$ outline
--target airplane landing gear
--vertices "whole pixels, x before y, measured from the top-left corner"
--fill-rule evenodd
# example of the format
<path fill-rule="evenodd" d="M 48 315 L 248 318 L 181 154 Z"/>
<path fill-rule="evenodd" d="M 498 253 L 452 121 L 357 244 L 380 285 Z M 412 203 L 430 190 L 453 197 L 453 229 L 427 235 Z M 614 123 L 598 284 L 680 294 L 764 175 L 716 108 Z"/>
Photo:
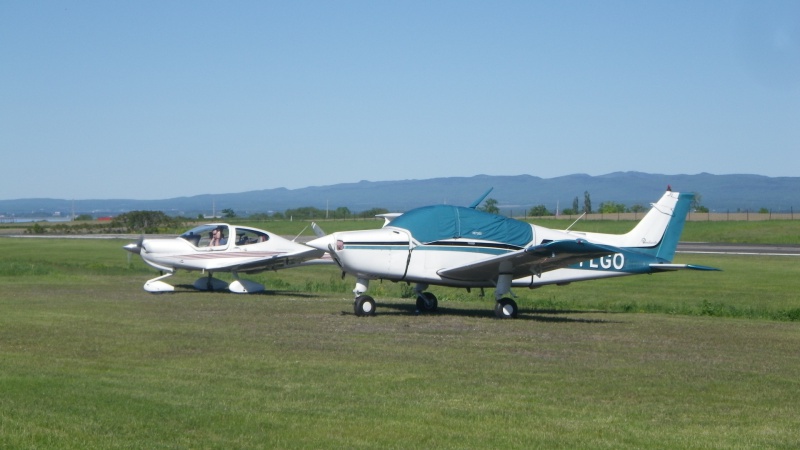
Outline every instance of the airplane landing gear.
<path fill-rule="evenodd" d="M 502 298 L 496 302 L 494 310 L 496 317 L 502 319 L 516 318 L 518 313 L 518 309 L 517 305 L 515 301 L 509 298 Z"/>
<path fill-rule="evenodd" d="M 438 306 L 438 301 L 435 295 L 429 292 L 423 292 L 428 288 L 428 284 L 420 283 L 416 283 L 414 290 L 417 298 L 416 303 L 416 313 L 425 312 L 432 312 L 437 310 Z"/>
<path fill-rule="evenodd" d="M 367 295 L 359 295 L 354 302 L 354 312 L 356 316 L 374 316 L 376 307 L 375 300 L 371 296 Z"/>
<path fill-rule="evenodd" d="M 438 306 L 438 301 L 435 295 L 429 292 L 418 293 L 416 304 L 417 312 L 433 312 L 437 310 Z"/>
<path fill-rule="evenodd" d="M 224 290 L 228 288 L 228 283 L 222 280 L 215 278 L 213 278 L 213 274 L 209 272 L 208 277 L 202 277 L 198 279 L 193 283 L 193 287 L 198 290 L 203 291 L 217 291 Z"/>
<path fill-rule="evenodd" d="M 228 287 L 231 292 L 238 293 L 255 293 L 264 291 L 265 287 L 261 284 L 253 281 L 240 279 L 237 272 L 232 272 L 235 279 Z"/>
<path fill-rule="evenodd" d="M 376 303 L 373 297 L 365 294 L 368 288 L 369 283 L 369 279 L 363 278 L 358 278 L 353 292 L 355 296 L 354 303 L 354 312 L 356 316 L 374 316 L 376 313 Z M 416 284 L 414 291 L 417 297 L 416 304 L 416 312 L 432 312 L 438 310 L 438 300 L 436 296 L 429 292 L 422 292 L 429 286 L 426 284 Z"/>
<path fill-rule="evenodd" d="M 169 272 L 165 274 L 147 281 L 144 285 L 144 289 L 148 292 L 155 293 L 171 292 L 174 291 L 174 286 L 160 280 L 172 276 L 174 272 Z"/>
<path fill-rule="evenodd" d="M 370 295 L 364 295 L 368 288 L 369 280 L 362 278 L 357 278 L 356 286 L 353 292 L 355 296 L 354 305 L 354 312 L 356 316 L 375 316 L 376 305 L 375 301 Z"/>
<path fill-rule="evenodd" d="M 504 319 L 516 318 L 518 313 L 518 307 L 515 301 L 510 298 L 502 297 L 507 294 L 512 294 L 510 288 L 511 288 L 512 276 L 510 273 L 501 273 L 498 278 L 495 294 L 496 303 L 494 311 L 497 318 Z"/>

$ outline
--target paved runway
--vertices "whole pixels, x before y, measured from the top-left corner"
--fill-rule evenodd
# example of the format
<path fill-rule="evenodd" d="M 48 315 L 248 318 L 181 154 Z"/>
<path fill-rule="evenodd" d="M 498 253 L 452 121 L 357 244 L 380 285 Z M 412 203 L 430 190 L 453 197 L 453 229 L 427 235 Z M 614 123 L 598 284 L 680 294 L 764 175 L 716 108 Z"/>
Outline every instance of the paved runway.
<path fill-rule="evenodd" d="M 781 256 L 800 256 L 800 245 L 779 245 L 757 244 L 733 244 L 711 243 L 680 242 L 676 252 L 681 253 L 719 254 L 742 255 Z"/>

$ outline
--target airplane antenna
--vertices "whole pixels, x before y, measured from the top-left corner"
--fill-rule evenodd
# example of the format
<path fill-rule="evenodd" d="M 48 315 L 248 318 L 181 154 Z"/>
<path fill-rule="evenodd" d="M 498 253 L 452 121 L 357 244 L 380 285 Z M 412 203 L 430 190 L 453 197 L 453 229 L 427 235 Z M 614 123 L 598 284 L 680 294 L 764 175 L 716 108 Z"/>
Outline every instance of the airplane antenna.
<path fill-rule="evenodd" d="M 297 240 L 303 233 L 308 227 L 308 224 L 307 226 L 303 228 L 299 234 L 292 240 L 293 242 Z"/>
<path fill-rule="evenodd" d="M 586 214 L 585 210 L 572 224 L 564 230 L 565 232 L 569 231 L 572 227 L 586 215 Z"/>
<path fill-rule="evenodd" d="M 470 203 L 469 208 L 474 209 L 484 200 L 493 189 L 493 187 L 490 187 L 484 194 L 477 199 L 471 204 Z"/>

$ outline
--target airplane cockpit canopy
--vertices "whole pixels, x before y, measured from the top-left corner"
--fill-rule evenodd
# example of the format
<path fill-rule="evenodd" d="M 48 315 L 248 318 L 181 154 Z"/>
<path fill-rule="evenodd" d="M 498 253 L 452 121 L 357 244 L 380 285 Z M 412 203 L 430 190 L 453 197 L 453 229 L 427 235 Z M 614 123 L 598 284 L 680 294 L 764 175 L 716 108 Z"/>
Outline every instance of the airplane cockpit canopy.
<path fill-rule="evenodd" d="M 207 224 L 198 226 L 180 235 L 180 237 L 186 240 L 196 247 L 207 247 L 211 245 L 212 233 L 215 229 L 220 229 L 220 240 L 218 245 L 224 245 L 227 241 L 229 234 L 228 225 L 222 224 Z"/>
<path fill-rule="evenodd" d="M 232 226 L 225 224 L 206 224 L 195 227 L 179 236 L 196 247 L 214 247 L 227 245 L 229 240 L 238 246 L 265 242 L 269 240 L 269 236 L 266 232 L 257 229 L 237 226 Z M 213 241 L 214 237 L 213 232 L 219 229 L 218 241 Z"/>
<path fill-rule="evenodd" d="M 533 233 L 532 228 L 529 224 L 513 219 L 469 208 L 449 205 L 433 205 L 415 209 L 405 213 L 396 218 L 386 226 L 407 229 L 415 239 L 423 243 L 428 243 L 448 239 L 472 239 L 486 241 L 498 242 L 522 248 L 533 240 Z"/>

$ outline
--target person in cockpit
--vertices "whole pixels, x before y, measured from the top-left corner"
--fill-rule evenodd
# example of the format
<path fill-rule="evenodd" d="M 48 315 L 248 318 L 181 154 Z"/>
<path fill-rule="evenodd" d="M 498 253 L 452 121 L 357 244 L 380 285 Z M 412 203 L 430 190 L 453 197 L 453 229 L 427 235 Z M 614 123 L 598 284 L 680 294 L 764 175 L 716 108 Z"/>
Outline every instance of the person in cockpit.
<path fill-rule="evenodd" d="M 221 244 L 222 235 L 222 231 L 219 227 L 212 230 L 211 235 L 211 240 L 209 244 L 209 246 L 217 246 Z"/>

